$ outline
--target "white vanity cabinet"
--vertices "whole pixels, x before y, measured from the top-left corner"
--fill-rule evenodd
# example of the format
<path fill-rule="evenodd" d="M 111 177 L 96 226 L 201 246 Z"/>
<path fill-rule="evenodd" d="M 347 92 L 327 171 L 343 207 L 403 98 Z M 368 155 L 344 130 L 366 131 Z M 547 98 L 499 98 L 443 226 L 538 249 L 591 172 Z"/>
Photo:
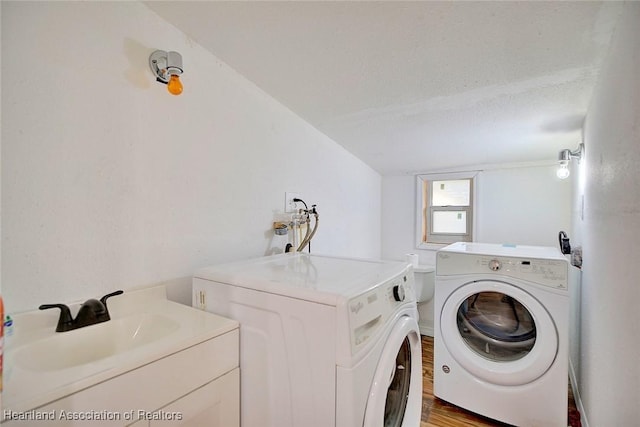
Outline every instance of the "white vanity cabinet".
<path fill-rule="evenodd" d="M 149 303 L 151 291 L 130 294 L 137 308 L 142 299 L 149 307 L 144 316 L 130 314 L 124 310 L 121 318 L 95 326 L 87 327 L 85 335 L 71 333 L 55 334 L 49 324 L 45 330 L 53 332 L 46 337 L 27 341 L 27 333 L 20 347 L 16 345 L 9 360 L 10 379 L 4 388 L 8 398 L 3 400 L 2 427 L 14 427 L 31 425 L 65 427 L 106 426 L 129 427 L 186 426 L 199 427 L 239 427 L 240 408 L 239 333 L 238 322 L 165 300 L 161 291 L 153 304 Z M 107 348 L 109 338 L 117 343 L 148 337 L 163 327 L 161 336 L 154 341 L 149 340 L 114 351 L 113 355 L 82 364 L 64 366 L 65 359 L 46 359 L 53 350 L 38 357 L 39 364 L 25 362 L 27 356 L 42 343 L 53 349 L 57 343 L 73 344 L 76 336 L 83 338 L 82 344 L 93 335 L 100 335 L 100 339 L 92 343 Z M 92 346 L 79 345 L 69 355 L 71 361 L 84 360 L 79 352 L 92 350 Z M 134 325 L 130 337 L 120 325 Z M 28 319 L 22 319 L 25 325 Z"/>
<path fill-rule="evenodd" d="M 133 426 L 137 427 L 178 426 L 239 427 L 239 334 L 237 328 L 220 336 L 191 347 L 71 395 L 35 410 L 34 414 L 54 414 L 54 420 L 42 424 L 62 427 L 107 426 Z M 26 424 L 19 421 L 5 421 L 1 427 L 12 427 Z"/>
<path fill-rule="evenodd" d="M 166 415 L 167 420 L 154 420 L 148 421 L 150 427 L 178 426 L 183 427 L 200 427 L 204 426 L 213 427 L 239 427 L 239 369 L 236 368 L 222 377 L 209 383 L 181 398 L 157 412 L 160 415 Z M 139 424 L 147 421 L 136 422 L 135 427 L 144 427 L 148 424 Z M 181 420 L 173 420 L 174 415 Z"/>
<path fill-rule="evenodd" d="M 89 425 L 126 426 L 134 422 L 136 427 L 150 426 L 239 427 L 239 337 L 238 328 L 224 334 L 79 392 L 39 409 L 44 412 L 56 410 L 57 416 L 56 426 L 78 427 L 87 425 L 87 420 L 61 420 L 61 413 L 81 413 L 120 417 L 120 420 L 106 420 L 92 421 Z"/>

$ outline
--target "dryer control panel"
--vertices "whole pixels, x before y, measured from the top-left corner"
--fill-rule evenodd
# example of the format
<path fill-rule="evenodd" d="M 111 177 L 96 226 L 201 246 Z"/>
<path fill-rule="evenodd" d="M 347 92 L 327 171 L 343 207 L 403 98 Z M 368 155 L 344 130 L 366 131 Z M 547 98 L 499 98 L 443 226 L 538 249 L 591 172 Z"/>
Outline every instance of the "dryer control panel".
<path fill-rule="evenodd" d="M 553 288 L 560 289 L 567 289 L 568 267 L 568 261 L 561 259 L 543 259 L 467 254 L 459 253 L 439 252 L 436 261 L 436 274 L 440 276 L 461 275 L 471 274 L 475 275 L 484 274 L 490 274 L 506 276 L 529 281 Z"/>

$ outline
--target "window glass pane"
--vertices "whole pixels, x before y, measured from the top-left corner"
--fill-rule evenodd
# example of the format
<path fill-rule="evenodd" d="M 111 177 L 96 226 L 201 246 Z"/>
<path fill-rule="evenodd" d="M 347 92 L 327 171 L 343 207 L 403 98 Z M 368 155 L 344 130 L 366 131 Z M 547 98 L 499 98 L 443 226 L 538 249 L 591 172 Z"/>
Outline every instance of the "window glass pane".
<path fill-rule="evenodd" d="M 470 180 L 466 179 L 462 180 L 457 180 L 435 181 L 432 182 L 432 206 L 469 206 L 470 202 Z"/>
<path fill-rule="evenodd" d="M 433 222 L 432 233 L 442 233 L 467 234 L 467 219 L 465 211 L 433 211 Z"/>

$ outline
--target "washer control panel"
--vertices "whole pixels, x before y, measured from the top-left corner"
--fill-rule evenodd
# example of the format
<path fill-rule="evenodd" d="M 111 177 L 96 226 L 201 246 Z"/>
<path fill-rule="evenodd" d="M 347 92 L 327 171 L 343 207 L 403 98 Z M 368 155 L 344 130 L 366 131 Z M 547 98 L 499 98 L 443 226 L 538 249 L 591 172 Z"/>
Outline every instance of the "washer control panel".
<path fill-rule="evenodd" d="M 375 287 L 363 294 L 348 300 L 348 313 L 351 332 L 351 345 L 353 355 L 362 346 L 371 340 L 385 325 L 388 319 L 402 306 L 415 300 L 413 289 L 413 275 L 409 269 L 402 274 Z"/>
<path fill-rule="evenodd" d="M 526 280 L 556 289 L 567 289 L 568 267 L 568 261 L 561 259 L 545 259 L 479 255 L 459 253 L 439 252 L 436 261 L 436 275 L 441 276 L 471 274 L 496 274 Z"/>

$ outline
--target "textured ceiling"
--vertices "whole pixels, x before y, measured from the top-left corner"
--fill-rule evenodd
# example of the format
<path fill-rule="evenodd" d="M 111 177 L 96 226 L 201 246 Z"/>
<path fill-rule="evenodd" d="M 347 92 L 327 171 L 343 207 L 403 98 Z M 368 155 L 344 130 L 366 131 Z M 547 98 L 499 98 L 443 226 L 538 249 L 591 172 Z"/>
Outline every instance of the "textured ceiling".
<path fill-rule="evenodd" d="M 284 2 L 150 1 L 146 5 L 248 79 L 382 174 L 402 174 L 483 164 L 554 160 L 560 148 L 577 148 L 581 135 L 581 128 L 600 66 L 621 9 L 618 2 L 405 2 L 397 1 L 375 2 Z"/>

